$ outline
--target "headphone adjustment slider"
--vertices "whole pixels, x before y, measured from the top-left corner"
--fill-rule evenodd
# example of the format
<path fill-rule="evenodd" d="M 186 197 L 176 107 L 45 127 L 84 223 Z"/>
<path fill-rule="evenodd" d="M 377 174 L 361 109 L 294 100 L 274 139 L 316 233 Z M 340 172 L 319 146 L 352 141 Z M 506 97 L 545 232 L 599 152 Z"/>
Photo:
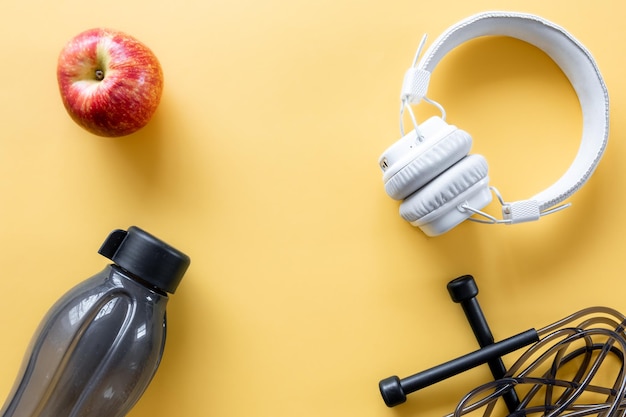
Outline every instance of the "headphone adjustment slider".
<path fill-rule="evenodd" d="M 502 210 L 503 218 L 507 224 L 514 224 L 519 223 L 539 220 L 541 214 L 538 201 L 536 200 L 523 200 L 515 202 L 503 204 Z"/>
<path fill-rule="evenodd" d="M 417 104 L 425 97 L 427 92 L 431 74 L 430 72 L 413 66 L 406 71 L 401 92 L 401 100 L 411 104 Z"/>

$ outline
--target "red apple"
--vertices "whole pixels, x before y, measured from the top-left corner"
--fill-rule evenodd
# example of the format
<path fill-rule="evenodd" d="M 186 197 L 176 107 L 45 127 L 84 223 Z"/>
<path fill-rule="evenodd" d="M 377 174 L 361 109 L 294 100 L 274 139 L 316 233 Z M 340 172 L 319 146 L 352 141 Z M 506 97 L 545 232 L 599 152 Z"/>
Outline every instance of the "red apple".
<path fill-rule="evenodd" d="M 163 86 L 163 74 L 159 61 L 151 50 L 132 36 L 116 30 L 96 28 L 81 33 L 69 41 L 61 52 L 58 60 L 57 75 L 60 92 L 65 108 L 74 121 L 87 130 L 99 136 L 116 137 L 130 134 L 145 126 L 152 117 L 160 102 Z"/>

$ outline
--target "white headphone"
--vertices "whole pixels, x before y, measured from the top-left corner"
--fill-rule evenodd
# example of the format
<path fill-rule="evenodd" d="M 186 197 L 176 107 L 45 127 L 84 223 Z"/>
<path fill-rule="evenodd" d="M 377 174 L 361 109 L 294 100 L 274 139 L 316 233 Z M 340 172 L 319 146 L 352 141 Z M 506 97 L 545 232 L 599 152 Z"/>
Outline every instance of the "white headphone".
<path fill-rule="evenodd" d="M 446 232 L 467 219 L 485 223 L 504 223 L 511 224 L 535 220 L 569 205 L 558 205 L 579 189 L 591 176 L 602 156 L 608 140 L 609 120 L 609 101 L 607 89 L 595 61 L 587 49 L 564 29 L 542 18 L 527 14 L 507 12 L 485 12 L 468 18 L 452 26 L 437 38 L 417 63 L 425 38 L 419 48 L 412 67 L 406 73 L 401 95 L 401 139 L 385 151 L 379 160 L 386 192 L 394 199 L 401 200 L 400 213 L 403 218 L 421 229 L 429 236 L 435 236 Z M 445 113 L 440 105 L 428 99 L 426 95 L 431 73 L 446 54 L 459 45 L 474 38 L 495 35 L 520 39 L 544 51 L 561 69 L 570 81 L 580 101 L 583 119 L 582 139 L 576 156 L 570 167 L 553 185 L 526 200 L 505 203 L 496 190 L 488 185 L 487 162 L 481 155 L 469 154 L 472 140 L 469 134 L 445 122 Z M 435 105 L 442 111 L 442 117 L 433 117 L 418 125 L 410 106 L 423 100 Z M 492 199 L 492 189 L 502 204 L 503 219 L 498 219 L 481 211 Z M 402 116 L 405 109 L 409 112 L 415 129 L 405 135 L 402 128 Z M 482 216 L 486 219 L 478 219 L 472 215 Z"/>

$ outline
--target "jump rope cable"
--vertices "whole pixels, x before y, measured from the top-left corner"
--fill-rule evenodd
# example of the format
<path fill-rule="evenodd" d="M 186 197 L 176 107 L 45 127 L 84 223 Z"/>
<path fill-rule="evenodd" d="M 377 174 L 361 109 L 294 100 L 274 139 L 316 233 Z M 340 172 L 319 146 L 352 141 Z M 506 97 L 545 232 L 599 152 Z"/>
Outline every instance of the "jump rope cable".
<path fill-rule="evenodd" d="M 515 417 L 523 417 L 532 415 L 581 417 L 591 415 L 605 417 L 622 416 L 626 415 L 626 317 L 615 310 L 604 307 L 591 307 L 575 313 L 537 331 L 541 339 L 520 356 L 503 378 L 482 385 L 470 391 L 447 417 L 458 417 L 484 408 L 483 416 L 487 417 L 495 413 L 498 402 L 504 394 L 514 389 L 518 390 L 520 401 L 516 410 L 508 415 Z M 608 379 L 613 379 L 608 386 L 598 385 Z"/>

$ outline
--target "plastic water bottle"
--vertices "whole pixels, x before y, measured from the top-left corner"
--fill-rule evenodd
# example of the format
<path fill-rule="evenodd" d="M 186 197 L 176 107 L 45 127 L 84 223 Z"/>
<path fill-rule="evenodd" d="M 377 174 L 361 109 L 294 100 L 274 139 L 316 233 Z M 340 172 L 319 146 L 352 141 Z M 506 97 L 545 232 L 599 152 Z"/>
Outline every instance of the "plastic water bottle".
<path fill-rule="evenodd" d="M 124 417 L 142 395 L 155 373 L 160 362 L 165 342 L 167 293 L 174 293 L 190 262 L 189 257 L 148 233 L 136 227 L 131 227 L 127 230 L 115 230 L 110 234 L 98 252 L 113 261 L 104 270 L 73 288 L 50 309 L 34 336 L 27 352 L 19 375 L 0 413 L 1 417 Z"/>

